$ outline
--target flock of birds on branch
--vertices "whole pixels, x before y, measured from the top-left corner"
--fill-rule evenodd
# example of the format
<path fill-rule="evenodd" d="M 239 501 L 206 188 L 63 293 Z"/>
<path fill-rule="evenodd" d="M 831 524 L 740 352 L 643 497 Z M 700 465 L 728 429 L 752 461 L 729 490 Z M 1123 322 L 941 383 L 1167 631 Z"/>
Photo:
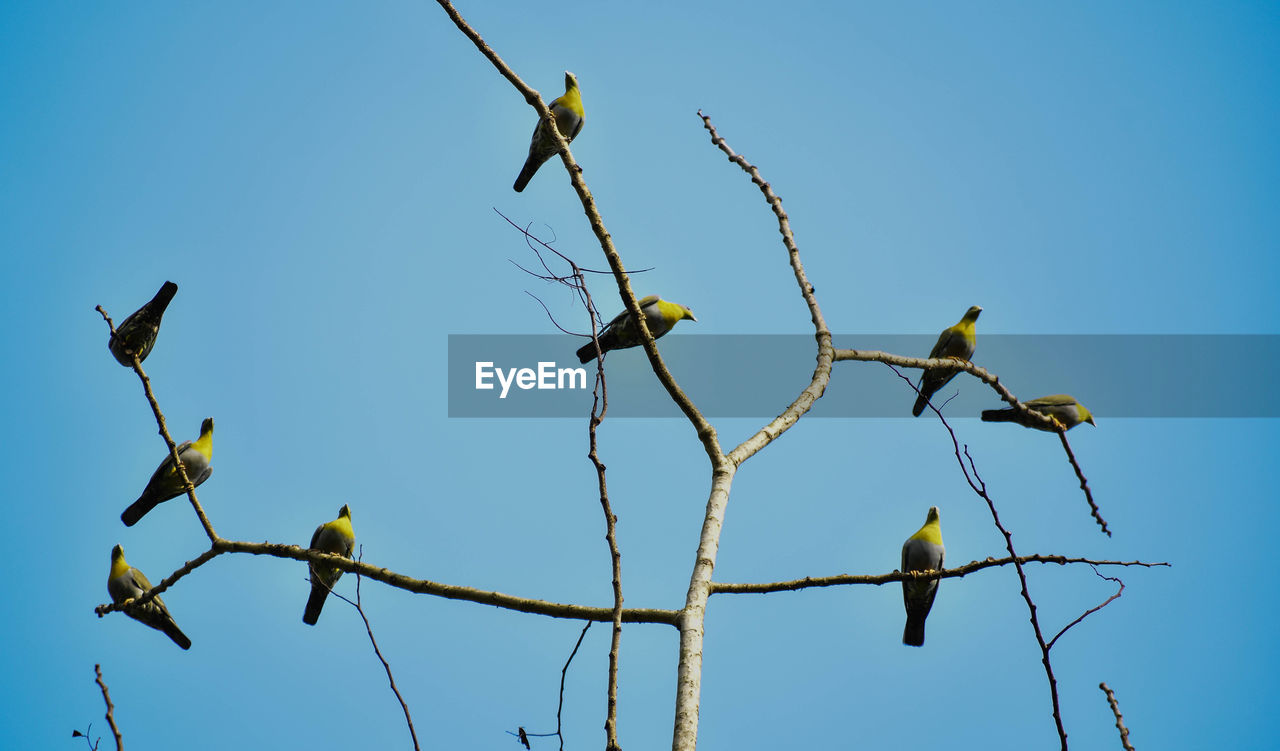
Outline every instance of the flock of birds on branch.
<path fill-rule="evenodd" d="M 154 347 L 164 312 L 177 291 L 177 284 L 166 282 L 152 300 L 123 321 L 109 339 L 109 349 L 121 366 L 133 367 L 135 356 L 140 364 Z M 1068 395 L 1058 394 L 1025 401 L 1029 412 L 1010 408 L 982 411 L 983 422 L 1012 422 L 1045 431 L 1068 430 L 1083 422 L 1095 424 L 1089 409 Z M 945 551 L 941 535 L 939 508 L 930 507 L 925 524 L 902 545 L 901 568 L 903 572 L 942 571 Z M 187 493 L 187 485 L 170 455 L 156 468 L 141 495 L 120 516 L 126 526 L 133 526 L 160 503 Z M 937 594 L 938 578 L 921 578 L 902 581 L 906 619 L 902 643 L 913 646 L 923 646 L 926 620 Z M 624 310 L 576 353 L 581 363 L 604 357 L 605 352 L 641 346 L 644 342 L 634 315 Z M 969 361 L 976 348 L 975 324 L 983 308 L 973 305 L 958 323 L 942 331 L 928 358 Z M 114 604 L 127 605 L 152 587 L 142 572 L 128 564 L 121 545 L 112 548 L 108 590 Z M 201 485 L 211 474 L 213 418 L 204 419 L 198 440 L 182 442 L 176 451 L 192 487 Z M 349 506 L 343 505 L 336 519 L 316 527 L 309 549 L 351 558 L 355 544 Z M 558 131 L 570 142 L 580 133 L 584 122 L 584 110 L 576 76 L 565 72 L 565 93 L 550 104 Z M 697 321 L 689 307 L 650 295 L 637 302 L 654 339 L 667 334 L 681 320 Z M 142 605 L 126 608 L 127 615 L 163 632 L 185 651 L 192 641 L 180 630 L 162 599 L 157 595 Z M 515 191 L 522 192 L 541 165 L 557 153 L 557 140 L 542 120 L 535 128 L 526 161 L 513 186 Z M 327 564 L 309 563 L 311 590 L 303 615 L 304 624 L 315 625 L 328 595 L 343 571 Z M 919 416 L 929 404 L 929 399 L 960 372 L 954 367 L 926 368 L 920 379 L 912 415 Z M 1048 424 L 1032 412 L 1052 419 Z"/>

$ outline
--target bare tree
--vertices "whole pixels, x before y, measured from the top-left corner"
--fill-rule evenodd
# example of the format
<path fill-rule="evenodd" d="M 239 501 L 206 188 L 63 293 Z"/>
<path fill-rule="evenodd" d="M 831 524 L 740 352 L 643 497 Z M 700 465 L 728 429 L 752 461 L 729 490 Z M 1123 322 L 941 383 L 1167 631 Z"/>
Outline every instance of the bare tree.
<path fill-rule="evenodd" d="M 597 429 L 608 413 L 608 391 L 603 357 L 597 359 L 595 397 L 588 420 L 589 458 L 596 473 L 599 500 L 611 562 L 612 607 L 599 607 L 557 602 L 415 578 L 364 562 L 286 544 L 230 540 L 219 535 L 197 497 L 140 360 L 134 354 L 131 361 L 165 442 L 186 486 L 187 498 L 208 539 L 210 546 L 135 600 L 97 606 L 98 615 L 135 609 L 171 588 L 196 569 L 226 554 L 264 555 L 322 564 L 407 591 L 586 623 L 569 659 L 573 659 L 591 622 L 608 622 L 611 628 L 604 724 L 606 751 L 622 748 L 617 720 L 619 670 L 624 623 L 666 624 L 677 629 L 676 692 L 671 745 L 675 751 L 691 751 L 696 747 L 703 682 L 703 645 L 707 612 L 712 595 L 761 594 L 831 586 L 870 585 L 968 576 L 991 568 L 1014 566 L 1043 665 L 1055 729 L 1063 749 L 1068 747 L 1067 723 L 1062 716 L 1050 650 L 1069 629 L 1121 595 L 1125 585 L 1114 577 L 1098 575 L 1119 587 L 1110 597 L 1047 637 L 1024 571 L 1029 564 L 1087 565 L 1094 567 L 1159 566 L 1168 564 L 1042 554 L 1019 554 L 973 458 L 937 408 L 930 405 L 949 436 L 961 476 L 973 494 L 982 499 L 1005 542 L 1008 555 L 942 570 L 815 576 L 797 580 L 751 583 L 720 582 L 713 579 L 724 521 L 738 469 L 806 416 L 836 374 L 836 363 L 879 363 L 892 369 L 952 369 L 987 386 L 1029 422 L 1057 433 L 1078 479 L 1092 517 L 1104 533 L 1111 535 L 1083 472 L 1070 447 L 1063 424 L 1031 410 L 991 373 L 968 361 L 908 357 L 889 353 L 835 348 L 813 284 L 809 280 L 782 201 L 758 169 L 731 148 L 706 115 L 698 113 L 712 144 L 760 190 L 767 209 L 773 213 L 801 304 L 807 309 L 813 329 L 815 366 L 807 383 L 799 383 L 794 398 L 773 418 L 737 446 L 723 447 L 716 429 L 684 391 L 664 361 L 631 285 L 631 278 L 565 138 L 556 130 L 554 116 L 537 91 L 528 86 L 461 16 L 448 0 L 437 0 L 450 19 L 529 104 L 557 140 L 558 152 L 626 308 L 636 321 L 652 371 L 695 432 L 706 456 L 709 491 L 682 608 L 624 608 L 622 561 L 608 489 L 606 468 L 598 452 Z M 544 270 L 537 276 L 572 288 L 588 312 L 593 339 L 602 332 L 582 267 L 522 229 Z M 361 604 L 358 585 L 355 605 L 403 712 L 416 748 L 418 740 L 408 706 L 396 686 L 390 666 L 373 638 L 373 630 Z M 514 734 L 526 745 L 534 734 L 521 727 Z M 114 336 L 115 328 L 106 311 L 97 307 Z M 551 264 L 563 262 L 568 271 L 554 272 Z M 1119 726 L 1121 720 L 1112 695 L 1108 692 Z M 904 394 L 915 388 L 905 375 Z M 555 254 L 559 260 L 550 262 L 544 252 Z M 562 671 L 560 703 L 564 700 Z M 557 713 L 557 732 L 563 746 Z"/>

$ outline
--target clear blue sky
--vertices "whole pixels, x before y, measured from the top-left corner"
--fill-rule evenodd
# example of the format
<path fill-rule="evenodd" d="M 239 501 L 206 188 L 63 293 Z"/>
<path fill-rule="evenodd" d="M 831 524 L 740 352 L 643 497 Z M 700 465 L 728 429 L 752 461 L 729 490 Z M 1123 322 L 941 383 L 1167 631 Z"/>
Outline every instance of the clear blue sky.
<path fill-rule="evenodd" d="M 528 278 L 508 261 L 532 262 L 521 238 L 493 210 L 534 226 L 586 266 L 605 265 L 560 165 L 548 163 L 522 195 L 512 192 L 535 116 L 433 3 L 46 3 L 6 3 L 0 14 L 0 308 L 9 324 L 1 462 L 15 581 L 0 621 L 0 719 L 14 748 L 58 748 L 75 728 L 107 733 L 91 666 L 102 662 L 130 748 L 409 748 L 402 718 L 353 610 L 332 599 L 315 629 L 299 622 L 308 589 L 299 563 L 226 555 L 164 596 L 194 646 L 188 653 L 119 614 L 97 619 L 113 544 L 156 582 L 206 546 L 191 510 L 173 501 L 127 530 L 117 519 L 165 453 L 136 378 L 111 360 L 96 303 L 121 320 L 169 278 L 181 286 L 147 367 L 176 439 L 194 438 L 202 417 L 216 417 L 214 474 L 198 493 L 224 537 L 300 543 L 347 502 L 366 560 L 421 578 L 554 600 L 608 604 L 608 559 L 582 420 L 449 420 L 445 378 L 448 334 L 554 334 L 531 290 L 570 326 L 584 325 L 568 295 Z M 659 3 L 464 3 L 459 9 L 520 74 L 549 98 L 568 68 L 580 78 L 588 122 L 572 148 L 629 268 L 653 267 L 635 287 L 687 304 L 699 315 L 679 335 L 809 332 L 774 224 L 756 189 L 711 146 L 695 114 L 701 107 L 782 195 L 828 322 L 838 334 L 935 333 L 975 303 L 985 307 L 978 333 L 1279 333 L 1280 9 L 1264 3 L 893 4 Z M 1119 748 L 1099 680 L 1116 689 L 1137 748 L 1219 748 L 1226 727 L 1240 749 L 1271 744 L 1277 587 L 1257 578 L 1274 564 L 1276 420 L 1113 419 L 1070 435 L 1115 537 L 1099 535 L 1053 436 L 956 417 L 1021 551 L 1171 561 L 1173 569 L 1124 570 L 1125 596 L 1066 636 L 1053 653 L 1073 748 Z M 1001 569 L 943 582 L 923 650 L 901 647 L 902 609 L 898 586 L 712 598 L 707 623 L 701 738 L 704 748 L 926 747 L 1009 749 L 1056 747 L 1046 685 L 1013 570 Z M 1004 553 L 983 504 L 966 489 L 937 420 L 906 418 L 913 396 L 903 386 L 901 419 L 808 419 L 739 472 L 722 540 L 717 579 L 741 581 L 894 570 L 902 542 L 939 504 L 950 565 Z M 365 586 L 366 607 L 428 748 L 517 748 L 504 729 L 553 730 L 559 671 L 581 624 Z M 619 526 L 628 607 L 682 605 L 708 485 L 706 457 L 682 419 L 608 421 L 600 434 Z M 667 626 L 631 626 L 623 633 L 619 731 L 628 750 L 669 746 L 677 634 Z M 569 675 L 565 719 L 570 748 L 602 746 L 607 627 L 593 627 Z M 1032 588 L 1051 632 L 1112 592 L 1087 569 L 1033 568 Z M 1268 399 L 1274 375 L 1177 349 L 1152 368 L 1236 368 L 1240 387 L 1220 399 Z M 716 423 L 728 446 L 752 433 L 767 416 Z M 1071 390 L 1071 383 L 1009 383 L 1023 397 Z M 609 357 L 617 372 L 648 370 L 635 351 Z M 620 306 L 611 281 L 594 287 L 607 315 Z"/>

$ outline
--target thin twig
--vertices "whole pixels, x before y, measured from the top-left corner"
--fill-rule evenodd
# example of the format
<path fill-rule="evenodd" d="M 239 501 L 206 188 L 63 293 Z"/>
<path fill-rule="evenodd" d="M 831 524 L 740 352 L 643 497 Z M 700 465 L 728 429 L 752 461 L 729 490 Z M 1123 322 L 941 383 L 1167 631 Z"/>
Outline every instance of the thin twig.
<path fill-rule="evenodd" d="M 571 653 L 563 666 L 562 671 L 557 709 L 557 728 L 555 734 L 560 740 L 560 751 L 563 751 L 564 744 L 564 740 L 562 732 L 562 721 L 561 717 L 562 713 L 565 683 L 568 669 L 578 650 L 592 622 L 588 621 L 584 626 Z"/>
<path fill-rule="evenodd" d="M 617 736 L 617 701 L 619 652 L 622 629 L 623 595 L 621 580 L 621 557 L 616 535 L 617 518 L 612 509 L 609 497 L 606 476 L 606 467 L 600 459 L 598 452 L 597 430 L 608 410 L 608 393 L 602 354 L 598 354 L 595 386 L 589 424 L 589 458 L 596 470 L 599 498 L 606 524 L 606 539 L 610 553 L 612 574 L 613 612 L 608 668 L 606 732 L 606 751 L 620 751 Z M 595 316 L 591 316 L 592 338 L 598 351 L 599 347 Z M 588 308 L 592 311 L 590 298 L 583 279 L 579 276 L 583 293 L 587 295 Z"/>
<path fill-rule="evenodd" d="M 1084 492 L 1094 518 L 1103 531 L 1110 537 L 1111 534 L 1104 519 L 1100 516 L 1100 511 L 1094 500 L 1086 479 L 1077 461 L 1066 436 L 1066 431 L 1059 427 L 1058 434 L 1069 461 L 1080 483 L 1080 487 Z"/>
<path fill-rule="evenodd" d="M 327 585 L 331 595 L 335 596 L 353 606 L 363 621 L 372 646 L 387 675 L 390 687 L 397 699 L 403 711 L 412 740 L 415 751 L 421 751 L 409 708 L 397 686 L 388 662 L 382 654 L 372 631 L 370 622 L 362 608 L 361 589 L 361 575 L 356 573 L 356 592 L 357 596 L 354 602 L 348 598 L 334 591 L 331 586 Z M 362 545 L 357 558 L 362 560 Z"/>
<path fill-rule="evenodd" d="M 1123 748 L 1127 751 L 1136 751 L 1129 741 L 1129 731 L 1124 723 L 1123 718 L 1113 691 L 1105 682 L 1101 682 L 1098 687 L 1105 692 L 1109 704 L 1116 719 L 1116 726 L 1119 732 Z"/>
<path fill-rule="evenodd" d="M 531 234 L 527 228 L 520 228 L 504 216 L 506 220 L 523 233 L 530 248 L 537 256 L 546 272 L 546 276 L 534 274 L 538 278 L 559 283 L 572 288 L 586 307 L 591 328 L 591 339 L 596 349 L 596 375 L 592 406 L 588 423 L 589 445 L 588 457 L 596 471 L 599 499 L 606 523 L 606 537 L 611 559 L 613 606 L 611 642 L 608 665 L 607 710 L 605 726 L 607 751 L 618 751 L 617 730 L 617 696 L 619 652 L 622 627 L 623 597 L 621 581 L 621 558 L 616 535 L 617 518 L 612 509 L 607 487 L 606 468 L 598 453 L 597 429 L 604 419 L 608 409 L 608 393 L 602 353 L 600 348 L 598 324 L 601 320 L 593 302 L 582 271 L 574 261 Z M 570 266 L 570 275 L 558 274 L 549 267 L 534 242 L 555 254 Z M 544 304 L 543 308 L 554 325 L 563 332 L 570 333 L 558 324 Z"/>
<path fill-rule="evenodd" d="M 103 678 L 100 664 L 95 664 L 96 683 L 100 687 L 106 707 L 106 712 L 105 717 L 114 737 L 117 751 L 122 751 L 123 745 L 122 738 L 122 734 L 117 725 L 114 718 L 114 706 L 109 694 L 108 688 Z"/>
<path fill-rule="evenodd" d="M 91 733 L 92 723 L 91 722 L 83 733 L 77 729 L 73 729 L 72 737 L 81 737 L 85 738 L 86 743 L 92 751 L 97 751 L 101 738 L 99 738 L 91 742 L 89 734 Z"/>
<path fill-rule="evenodd" d="M 967 445 L 962 449 L 954 431 L 936 406 L 929 402 L 928 407 L 933 410 L 950 436 L 956 458 L 966 481 L 974 492 L 985 501 L 995 525 L 1005 539 L 1006 549 L 1013 561 L 1020 583 L 1022 596 L 1028 607 L 1034 634 L 1042 654 L 1042 661 L 1050 688 L 1053 716 L 1060 741 L 1062 751 L 1068 751 L 1067 735 L 1061 716 L 1060 702 L 1056 682 L 1049 655 L 1049 647 L 1044 638 L 1037 614 L 1037 607 L 1031 597 L 1024 568 L 1014 548 L 1011 534 L 1001 522 L 993 500 L 988 493 L 984 482 L 976 469 L 976 465 L 969 454 Z M 915 385 L 891 364 L 886 364 L 914 390 L 919 393 Z M 968 466 L 964 463 L 967 458 Z"/>
<path fill-rule="evenodd" d="M 1123 581 L 1117 578 L 1106 576 L 1097 571 L 1095 566 L 1094 573 L 1101 578 L 1118 584 L 1119 588 L 1114 594 L 1107 598 L 1104 602 L 1087 610 L 1074 620 L 1063 627 L 1053 638 L 1048 641 L 1047 648 L 1051 649 L 1054 645 L 1068 630 L 1084 620 L 1088 616 L 1102 609 L 1121 596 L 1125 587 Z"/>
<path fill-rule="evenodd" d="M 980 561 L 976 560 L 961 566 L 940 571 L 916 572 L 904 572 L 898 571 L 877 575 L 837 575 L 822 577 L 807 577 L 796 580 L 762 583 L 712 583 L 713 594 L 759 594 L 786 591 L 795 591 L 811 588 L 858 584 L 879 585 L 907 580 L 926 579 L 959 578 L 983 569 L 1011 565 L 1014 561 L 1013 557 L 990 558 Z M 1071 564 L 1086 564 L 1096 566 L 1137 566 L 1146 567 L 1169 566 L 1168 562 L 1158 562 L 1098 560 L 1051 555 L 1036 554 L 1017 558 L 1020 564 L 1034 563 L 1066 565 Z"/>

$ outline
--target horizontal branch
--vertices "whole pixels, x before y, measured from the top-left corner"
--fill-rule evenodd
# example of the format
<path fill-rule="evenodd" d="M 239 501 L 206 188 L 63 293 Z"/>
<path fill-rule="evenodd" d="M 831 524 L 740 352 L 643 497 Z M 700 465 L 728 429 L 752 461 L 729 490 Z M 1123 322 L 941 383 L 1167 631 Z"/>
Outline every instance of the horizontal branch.
<path fill-rule="evenodd" d="M 803 579 L 768 583 L 712 583 L 712 592 L 730 594 L 765 593 L 854 584 L 865 584 L 880 585 L 907 580 L 962 577 L 983 569 L 1008 565 L 1015 562 L 1014 557 L 994 558 L 989 557 L 981 561 L 974 561 L 958 567 L 940 571 L 895 572 L 878 575 L 839 575 L 824 577 L 807 577 Z M 1168 562 L 1114 561 L 1037 554 L 1017 557 L 1017 563 L 1087 564 L 1097 566 L 1138 566 L 1145 567 L 1170 566 Z"/>
<path fill-rule="evenodd" d="M 1061 432 L 1061 426 L 1051 418 L 1027 407 L 999 382 L 998 376 L 971 362 L 952 358 L 922 358 L 906 357 L 880 351 L 845 349 L 835 349 L 835 361 L 856 361 L 879 362 L 900 367 L 920 369 L 933 368 L 948 368 L 967 373 L 987 384 L 999 395 L 1001 399 L 1012 406 L 1017 413 L 1030 416 L 1031 420 L 1040 422 L 1050 431 Z"/>
<path fill-rule="evenodd" d="M 354 573 L 406 591 L 490 605 L 506 609 L 561 618 L 608 622 L 613 620 L 613 607 L 591 607 L 519 597 L 502 593 L 416 579 L 382 568 L 336 555 L 285 544 L 232 541 L 219 538 L 210 549 L 140 596 L 124 605 L 111 604 L 98 606 L 95 611 L 100 617 L 110 612 L 136 608 L 163 592 L 188 573 L 223 553 L 243 553 L 292 559 L 302 562 L 322 563 L 349 573 Z M 676 625 L 679 612 L 673 610 L 646 608 L 622 610 L 622 622 Z"/>

